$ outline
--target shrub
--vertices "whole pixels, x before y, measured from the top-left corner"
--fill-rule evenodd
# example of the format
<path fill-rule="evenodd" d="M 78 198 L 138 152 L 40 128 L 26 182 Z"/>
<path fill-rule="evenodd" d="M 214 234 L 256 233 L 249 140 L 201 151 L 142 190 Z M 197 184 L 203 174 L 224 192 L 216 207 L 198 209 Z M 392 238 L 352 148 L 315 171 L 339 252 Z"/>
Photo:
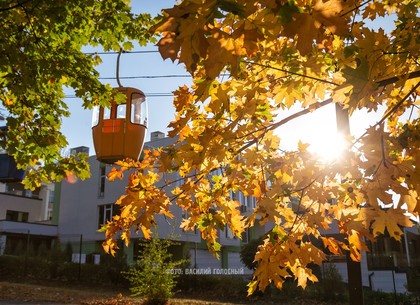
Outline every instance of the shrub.
<path fill-rule="evenodd" d="M 379 291 L 365 290 L 364 293 L 364 304 L 367 305 L 383 305 L 406 304 L 416 304 L 410 302 L 410 296 L 406 294 L 396 293 L 398 294 Z"/>
<path fill-rule="evenodd" d="M 319 286 L 321 291 L 320 290 L 321 298 L 327 301 L 344 301 L 346 297 L 346 291 L 341 274 L 339 272 L 335 264 L 325 264 L 323 270 L 323 277 L 321 281 L 317 286 Z"/>
<path fill-rule="evenodd" d="M 169 298 L 173 295 L 173 290 L 176 284 L 176 279 L 178 275 L 171 271 L 185 262 L 184 260 L 172 261 L 172 254 L 168 252 L 168 248 L 174 244 L 172 241 L 159 238 L 155 236 L 148 241 L 141 241 L 142 251 L 140 251 L 138 260 L 125 274 L 131 285 L 130 290 L 133 296 L 141 296 L 146 299 L 145 304 L 156 305 L 161 304 L 165 304 Z"/>
<path fill-rule="evenodd" d="M 247 243 L 242 245 L 240 254 L 241 260 L 247 268 L 251 269 L 255 269 L 256 267 L 255 256 L 258 250 L 258 246 L 262 244 L 263 242 L 263 237 L 259 237 L 261 238 L 251 240 Z"/>

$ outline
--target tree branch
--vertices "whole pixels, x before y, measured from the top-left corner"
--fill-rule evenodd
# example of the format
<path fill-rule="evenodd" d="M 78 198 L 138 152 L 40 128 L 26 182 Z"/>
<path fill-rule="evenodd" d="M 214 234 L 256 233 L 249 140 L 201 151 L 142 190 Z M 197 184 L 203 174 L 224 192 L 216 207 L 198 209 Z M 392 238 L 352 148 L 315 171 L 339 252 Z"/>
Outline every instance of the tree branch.
<path fill-rule="evenodd" d="M 273 67 L 269 65 L 266 65 L 254 62 L 244 60 L 243 62 L 244 62 L 251 65 L 256 65 L 262 67 L 271 69 L 283 72 L 287 74 L 292 75 L 298 76 L 310 79 L 321 82 L 333 85 L 338 86 L 339 84 L 326 80 L 303 74 L 295 72 L 293 72 L 279 68 Z"/>
<path fill-rule="evenodd" d="M 28 0 L 21 2 L 9 7 L 4 8 L 0 8 L 0 12 L 8 11 L 11 10 L 21 7 L 25 4 L 31 1 L 32 0 Z"/>
<path fill-rule="evenodd" d="M 375 127 L 381 124 L 393 113 L 408 99 L 408 97 L 414 93 L 420 85 L 420 82 L 418 82 L 410 91 L 410 92 L 406 94 L 403 99 L 399 102 L 384 115 L 381 120 L 377 122 L 374 126 Z M 367 131 L 363 134 L 352 143 L 352 147 L 353 146 L 363 138 L 367 133 Z"/>
<path fill-rule="evenodd" d="M 400 79 L 404 77 L 400 76 L 396 76 L 394 77 L 393 77 L 376 82 L 378 83 L 376 84 L 380 87 L 388 85 L 396 82 Z M 417 71 L 416 71 L 409 73 L 407 79 L 419 78 L 420 76 L 420 70 L 419 70 Z"/>
<path fill-rule="evenodd" d="M 330 81 L 299 73 L 288 71 L 280 68 L 272 67 L 273 66 L 247 61 L 243 61 L 248 64 L 255 65 L 283 72 L 287 74 L 294 75 L 306 78 L 325 83 L 337 86 L 340 85 L 331 81 Z M 399 76 L 395 76 L 390 78 L 381 80 L 375 83 L 378 87 L 382 87 L 396 82 L 400 79 L 401 79 L 405 76 L 407 76 L 407 79 L 411 79 L 420 77 L 420 70 L 412 72 L 411 72 L 407 75 Z"/>
<path fill-rule="evenodd" d="M 372 1 L 373 0 L 368 0 L 364 2 L 357 6 L 357 5 L 352 9 L 340 15 L 340 17 L 342 17 L 350 13 L 359 9 L 364 6 L 368 3 Z"/>
<path fill-rule="evenodd" d="M 264 130 L 269 131 L 274 130 L 279 127 L 294 119 L 318 109 L 329 104 L 333 102 L 331 98 L 328 99 L 323 101 L 312 105 L 312 107 L 307 108 L 300 111 L 287 117 L 284 119 L 267 127 L 262 128 L 256 131 L 262 131 Z M 239 153 L 253 145 L 257 143 L 259 138 L 255 138 L 255 139 L 249 142 L 239 149 L 236 153 Z"/>

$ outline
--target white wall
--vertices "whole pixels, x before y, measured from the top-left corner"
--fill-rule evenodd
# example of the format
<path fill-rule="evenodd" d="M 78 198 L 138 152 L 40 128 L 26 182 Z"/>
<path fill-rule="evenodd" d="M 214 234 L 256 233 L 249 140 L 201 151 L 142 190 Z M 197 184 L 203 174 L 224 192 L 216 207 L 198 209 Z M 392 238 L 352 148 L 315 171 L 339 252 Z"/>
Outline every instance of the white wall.
<path fill-rule="evenodd" d="M 214 269 L 220 269 L 221 267 L 221 260 L 212 255 L 208 250 L 198 249 L 191 249 L 190 252 L 190 266 L 199 269 L 203 268 L 203 269 L 207 268 Z"/>
<path fill-rule="evenodd" d="M 238 252 L 229 252 L 228 255 L 228 268 L 238 270 L 240 269 L 243 270 L 245 275 L 251 275 L 253 272 L 253 270 L 247 268 L 242 262 L 240 258 L 240 253 Z"/>
<path fill-rule="evenodd" d="M 0 193 L 0 220 L 6 220 L 6 214 L 7 210 L 10 210 L 22 212 L 26 212 L 29 214 L 28 218 L 28 222 L 38 222 L 44 220 L 42 217 L 42 204 L 43 204 L 42 200 L 38 199 L 29 198 L 20 196 L 15 196 L 3 193 L 4 194 Z"/>

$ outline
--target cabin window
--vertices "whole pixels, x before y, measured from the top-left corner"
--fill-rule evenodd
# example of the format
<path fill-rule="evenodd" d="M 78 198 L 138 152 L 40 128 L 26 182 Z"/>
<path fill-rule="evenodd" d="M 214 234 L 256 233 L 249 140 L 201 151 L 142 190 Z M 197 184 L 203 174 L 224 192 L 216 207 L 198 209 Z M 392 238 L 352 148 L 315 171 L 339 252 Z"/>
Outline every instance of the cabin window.
<path fill-rule="evenodd" d="M 147 126 L 147 104 L 146 104 L 144 95 L 142 95 L 138 93 L 134 93 L 132 94 L 131 107 L 131 114 L 130 121 L 135 124 L 140 124 L 146 126 Z"/>
<path fill-rule="evenodd" d="M 100 108 L 99 106 L 95 106 L 93 107 L 92 120 L 92 127 L 97 126 L 99 122 Z"/>
<path fill-rule="evenodd" d="M 106 107 L 104 108 L 103 109 L 103 119 L 110 119 L 111 117 L 111 109 L 107 107 Z"/>
<path fill-rule="evenodd" d="M 126 104 L 119 104 L 117 107 L 117 116 L 116 114 L 117 119 L 125 119 L 126 117 Z"/>

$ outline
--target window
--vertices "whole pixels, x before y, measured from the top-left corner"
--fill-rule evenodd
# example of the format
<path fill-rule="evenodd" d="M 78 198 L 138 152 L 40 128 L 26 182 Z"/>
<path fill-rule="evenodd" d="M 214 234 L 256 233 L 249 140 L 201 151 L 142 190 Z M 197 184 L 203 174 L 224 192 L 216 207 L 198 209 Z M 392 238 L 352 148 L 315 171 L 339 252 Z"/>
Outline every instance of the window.
<path fill-rule="evenodd" d="M 106 205 L 102 205 L 98 206 L 99 213 L 98 222 L 98 226 L 99 228 L 103 225 L 107 223 L 108 221 L 112 221 L 113 216 L 117 215 L 118 209 L 116 205 L 114 204 L 104 204 Z"/>
<path fill-rule="evenodd" d="M 119 104 L 117 107 L 117 113 L 116 117 L 118 118 L 125 119 L 126 117 L 126 104 Z"/>
<path fill-rule="evenodd" d="M 245 206 L 251 210 L 256 207 L 256 201 L 255 197 L 251 196 L 245 196 L 245 194 L 241 191 L 239 191 L 238 194 L 238 201 L 244 206 Z"/>
<path fill-rule="evenodd" d="M 104 197 L 105 188 L 106 174 L 106 166 L 104 163 L 100 163 L 99 176 L 99 182 L 98 197 Z"/>
<path fill-rule="evenodd" d="M 246 196 L 245 195 L 242 191 L 235 192 L 230 191 L 230 198 L 233 200 L 237 200 L 241 205 L 240 210 L 243 212 L 245 212 L 249 210 L 253 210 L 256 206 L 256 198 L 250 195 Z"/>
<path fill-rule="evenodd" d="M 97 126 L 99 122 L 100 108 L 99 106 L 94 106 L 92 110 L 93 110 L 92 113 L 92 127 Z"/>
<path fill-rule="evenodd" d="M 103 119 L 110 119 L 111 117 L 111 109 L 106 107 L 104 108 L 103 109 Z"/>
<path fill-rule="evenodd" d="M 51 220 L 53 217 L 53 210 L 54 204 L 55 190 L 50 190 L 48 201 L 48 217 L 47 219 Z"/>
<path fill-rule="evenodd" d="M 6 219 L 7 221 L 24 222 L 28 222 L 29 213 L 28 212 L 24 212 L 9 210 L 7 210 L 6 213 Z"/>
<path fill-rule="evenodd" d="M 227 224 L 226 225 L 225 230 L 226 234 L 226 238 L 231 239 L 235 239 L 237 238 L 233 233 L 231 229 L 229 228 Z"/>
<path fill-rule="evenodd" d="M 385 235 L 381 235 L 376 238 L 375 242 L 368 241 L 367 244 L 370 250 L 366 253 L 367 258 L 368 268 L 370 270 L 392 270 L 398 268 L 402 268 L 407 267 L 407 261 L 405 251 L 404 243 L 396 240 L 390 237 Z"/>
<path fill-rule="evenodd" d="M 145 97 L 142 95 L 137 93 L 133 93 L 132 95 L 131 108 L 131 115 L 130 119 L 132 123 L 147 126 L 147 104 L 145 101 Z"/>
<path fill-rule="evenodd" d="M 252 196 L 246 196 L 245 199 L 245 204 L 248 208 L 253 209 L 256 207 L 256 198 Z"/>
<path fill-rule="evenodd" d="M 49 204 L 53 204 L 54 203 L 55 191 L 56 190 L 50 190 L 49 195 L 49 196 L 48 200 Z"/>

